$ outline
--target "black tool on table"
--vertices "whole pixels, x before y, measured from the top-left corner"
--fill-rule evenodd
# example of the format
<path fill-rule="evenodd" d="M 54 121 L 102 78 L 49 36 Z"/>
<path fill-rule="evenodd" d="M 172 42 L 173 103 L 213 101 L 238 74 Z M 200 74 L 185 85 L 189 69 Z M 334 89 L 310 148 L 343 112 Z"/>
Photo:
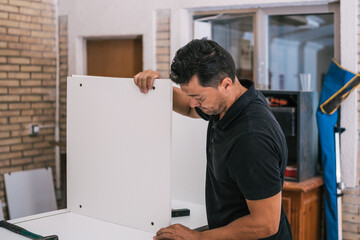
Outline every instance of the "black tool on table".
<path fill-rule="evenodd" d="M 31 239 L 42 240 L 57 240 L 59 239 L 57 235 L 45 236 L 41 236 L 33 233 L 16 225 L 10 223 L 4 220 L 0 221 L 0 227 L 2 227 L 8 230 L 21 235 L 27 237 Z"/>
<path fill-rule="evenodd" d="M 190 214 L 190 210 L 186 208 L 182 208 L 184 209 L 172 209 L 172 217 L 176 217 L 189 216 Z"/>

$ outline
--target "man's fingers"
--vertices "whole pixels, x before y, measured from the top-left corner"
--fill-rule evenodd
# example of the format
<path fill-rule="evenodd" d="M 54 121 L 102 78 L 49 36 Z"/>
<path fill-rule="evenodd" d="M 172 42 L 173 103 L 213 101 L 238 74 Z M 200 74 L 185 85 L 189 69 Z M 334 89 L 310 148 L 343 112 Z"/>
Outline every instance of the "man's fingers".
<path fill-rule="evenodd" d="M 145 73 L 147 75 L 143 76 L 146 77 L 146 84 L 147 90 L 151 90 L 153 86 L 154 81 L 155 79 L 160 77 L 159 72 L 151 70 L 149 70 L 145 71 Z"/>
<path fill-rule="evenodd" d="M 132 78 L 134 78 L 134 82 L 137 86 L 138 85 L 139 79 L 140 74 L 141 76 L 141 72 L 137 74 Z"/>
<path fill-rule="evenodd" d="M 141 72 L 137 74 L 134 76 L 134 82 L 139 88 L 141 92 L 143 92 L 142 85 L 142 76 L 143 72 Z"/>
<path fill-rule="evenodd" d="M 143 72 L 141 76 L 140 74 L 140 88 L 141 92 L 146 93 L 148 92 L 147 83 L 147 75 L 144 73 Z"/>
<path fill-rule="evenodd" d="M 160 76 L 159 72 L 151 70 L 146 70 L 135 75 L 134 78 L 134 83 L 139 87 L 141 92 L 143 93 L 147 93 L 148 91 L 148 90 L 152 89 L 154 81 L 156 78 L 160 78 Z"/>
<path fill-rule="evenodd" d="M 156 234 L 156 237 L 153 239 L 160 240 L 170 240 L 187 239 L 182 235 L 185 234 L 184 230 L 189 230 L 189 229 L 179 224 L 175 224 L 165 228 L 161 228 Z"/>
<path fill-rule="evenodd" d="M 172 234 L 166 233 L 164 233 L 160 235 L 157 235 L 155 239 L 158 240 L 175 240 L 175 239 Z"/>
<path fill-rule="evenodd" d="M 154 76 L 148 76 L 146 81 L 147 83 L 147 89 L 150 90 L 152 89 L 154 81 L 155 80 Z"/>
<path fill-rule="evenodd" d="M 156 238 L 154 239 L 159 240 L 174 239 L 174 236 L 170 228 L 169 227 L 167 228 L 163 228 L 159 230 L 156 234 Z"/>

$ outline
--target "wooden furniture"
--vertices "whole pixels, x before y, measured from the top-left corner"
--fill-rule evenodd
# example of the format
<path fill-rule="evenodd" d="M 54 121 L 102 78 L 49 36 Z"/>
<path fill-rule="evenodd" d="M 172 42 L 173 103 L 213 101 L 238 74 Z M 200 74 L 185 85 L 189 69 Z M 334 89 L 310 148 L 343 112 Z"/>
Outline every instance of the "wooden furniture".
<path fill-rule="evenodd" d="M 282 200 L 285 211 L 291 226 L 294 240 L 316 240 L 320 239 L 321 230 L 321 217 L 322 195 L 322 190 L 323 180 L 321 176 L 317 176 L 301 182 L 295 182 L 285 181 L 284 183 Z"/>

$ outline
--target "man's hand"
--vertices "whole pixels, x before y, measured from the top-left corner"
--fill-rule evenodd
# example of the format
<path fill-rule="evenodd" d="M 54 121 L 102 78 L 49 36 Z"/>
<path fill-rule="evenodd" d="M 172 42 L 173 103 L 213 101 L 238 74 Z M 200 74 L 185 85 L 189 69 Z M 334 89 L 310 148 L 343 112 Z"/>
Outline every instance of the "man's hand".
<path fill-rule="evenodd" d="M 199 240 L 200 238 L 200 232 L 194 231 L 184 226 L 179 224 L 175 224 L 165 228 L 160 229 L 156 234 L 153 239 L 156 240 Z"/>
<path fill-rule="evenodd" d="M 195 109 L 190 107 L 189 104 L 189 98 L 186 94 L 182 92 L 180 88 L 176 87 L 173 87 L 173 110 L 178 113 L 183 115 L 186 116 L 194 118 L 200 118 L 200 117 L 195 110 Z M 134 76 L 134 82 L 139 88 L 141 92 L 145 94 L 149 92 L 148 91 L 152 89 L 153 85 L 155 79 L 159 79 L 160 77 L 160 73 L 156 71 L 150 69 L 139 73 Z"/>
<path fill-rule="evenodd" d="M 139 73 L 134 76 L 134 83 L 139 87 L 141 92 L 146 94 L 149 90 L 151 90 L 153 86 L 154 80 L 160 78 L 160 76 L 159 72 L 155 71 L 149 69 L 149 70 L 144 71 Z"/>

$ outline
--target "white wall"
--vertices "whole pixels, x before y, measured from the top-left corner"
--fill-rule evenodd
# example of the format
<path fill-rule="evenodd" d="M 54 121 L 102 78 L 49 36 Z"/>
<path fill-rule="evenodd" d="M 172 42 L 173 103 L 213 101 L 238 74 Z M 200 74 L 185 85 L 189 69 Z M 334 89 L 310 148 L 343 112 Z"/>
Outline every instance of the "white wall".
<path fill-rule="evenodd" d="M 69 39 L 69 74 L 82 74 L 83 67 L 81 66 L 83 59 L 77 59 L 76 56 L 82 57 L 82 45 L 76 46 L 78 39 L 84 37 L 122 36 L 143 35 L 144 69 L 155 68 L 155 44 L 154 40 L 155 36 L 154 13 L 156 9 L 171 9 L 171 57 L 173 57 L 177 49 L 188 42 L 191 38 L 191 30 L 188 17 L 190 12 L 201 9 L 221 9 L 244 8 L 250 8 L 262 6 L 290 6 L 316 4 L 322 4 L 332 2 L 331 0 L 275 0 L 271 1 L 267 0 L 199 0 L 195 1 L 191 0 L 174 1 L 162 0 L 154 0 L 150 1 L 142 0 L 135 0 L 131 1 L 125 0 L 59 0 L 59 15 L 69 15 L 68 23 L 69 25 L 68 31 Z"/>

